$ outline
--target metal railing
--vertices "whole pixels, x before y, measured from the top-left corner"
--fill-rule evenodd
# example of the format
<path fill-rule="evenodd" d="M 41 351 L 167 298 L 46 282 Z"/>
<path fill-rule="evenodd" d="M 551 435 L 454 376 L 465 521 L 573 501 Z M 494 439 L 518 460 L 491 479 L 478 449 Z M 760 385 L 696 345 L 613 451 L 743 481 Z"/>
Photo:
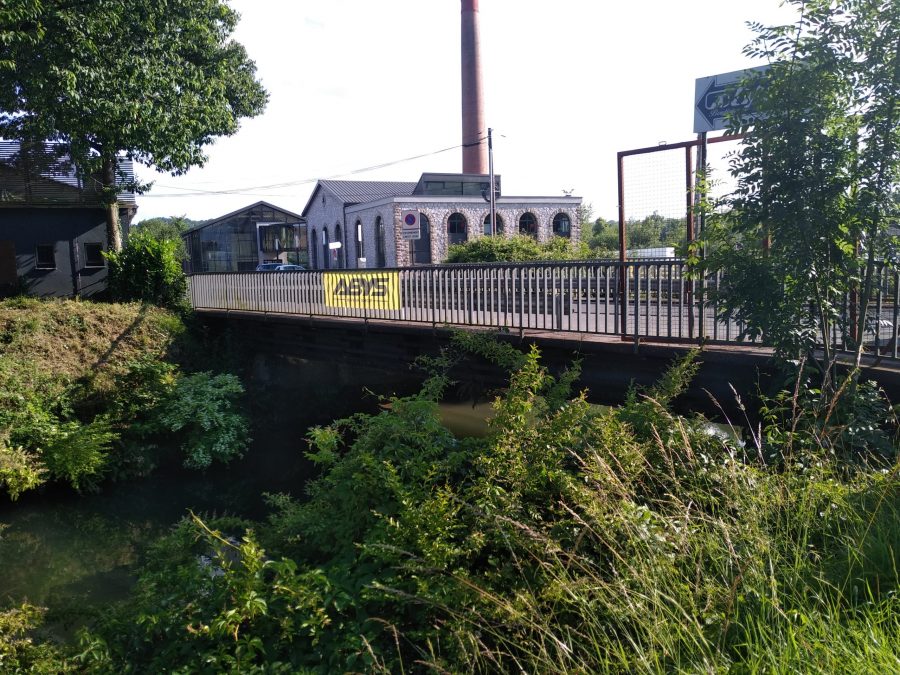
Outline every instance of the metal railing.
<path fill-rule="evenodd" d="M 721 273 L 700 279 L 689 277 L 684 260 L 641 261 L 630 262 L 606 261 L 430 266 L 394 269 L 197 274 L 189 278 L 189 297 L 194 308 L 403 321 L 513 329 L 530 329 L 612 335 L 635 340 L 643 338 L 666 341 L 737 343 L 745 326 L 721 317 L 717 291 L 723 286 Z M 879 272 L 877 291 L 867 317 L 866 348 L 870 352 L 897 359 L 900 273 L 884 270 Z M 835 334 L 833 342 L 840 350 L 848 347 L 845 336 Z M 848 297 L 843 304 L 847 317 L 852 315 L 852 302 Z M 744 339 L 742 343 L 760 342 Z"/>

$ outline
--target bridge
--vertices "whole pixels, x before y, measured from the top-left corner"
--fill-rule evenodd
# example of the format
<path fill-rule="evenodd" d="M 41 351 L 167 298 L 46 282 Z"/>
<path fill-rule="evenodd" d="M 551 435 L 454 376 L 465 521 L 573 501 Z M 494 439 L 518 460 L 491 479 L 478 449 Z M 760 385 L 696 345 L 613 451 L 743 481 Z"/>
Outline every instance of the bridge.
<path fill-rule="evenodd" d="M 326 317 L 367 322 L 375 321 L 414 325 L 482 327 L 510 331 L 577 336 L 581 340 L 602 337 L 634 343 L 705 344 L 759 352 L 765 343 L 744 337 L 744 324 L 722 318 L 720 302 L 721 273 L 700 278 L 690 275 L 684 260 L 590 261 L 427 266 L 395 269 L 195 274 L 188 279 L 191 305 L 199 311 L 252 313 L 290 317 Z M 879 269 L 875 296 L 866 321 L 865 350 L 870 359 L 899 370 L 898 335 L 900 304 L 900 273 Z M 831 344 L 837 352 L 849 350 L 846 336 L 835 333 Z M 854 311 L 852 299 L 845 296 L 842 307 L 848 320 Z"/>
<path fill-rule="evenodd" d="M 451 337 L 445 326 L 463 326 L 497 331 L 498 338 L 520 346 L 530 343 L 540 347 L 543 363 L 555 371 L 568 366 L 576 355 L 583 363 L 578 386 L 587 389 L 591 402 L 618 404 L 631 384 L 648 385 L 656 381 L 675 357 L 702 343 L 701 366 L 688 392 L 679 399 L 684 409 L 741 420 L 746 413 L 733 394 L 735 390 L 747 398 L 767 388 L 772 372 L 771 350 L 759 341 L 740 340 L 742 324 L 721 320 L 715 292 L 721 287 L 721 276 L 692 279 L 683 260 L 627 262 L 606 261 L 430 266 L 396 269 L 197 274 L 189 278 L 189 300 L 213 334 L 225 330 L 247 349 L 246 362 L 253 378 L 311 386 L 302 365 L 312 360 L 338 368 L 376 367 L 388 372 L 394 391 L 404 391 L 401 381 L 408 378 L 408 365 L 422 354 L 435 354 Z M 869 317 L 863 377 L 877 380 L 892 401 L 900 400 L 900 359 L 898 355 L 898 273 L 883 274 Z M 501 386 L 503 373 L 472 364 L 481 371 L 459 373 L 459 378 Z M 833 343 L 840 350 L 849 346 L 836 335 Z M 852 305 L 848 297 L 843 304 L 849 315 Z"/>

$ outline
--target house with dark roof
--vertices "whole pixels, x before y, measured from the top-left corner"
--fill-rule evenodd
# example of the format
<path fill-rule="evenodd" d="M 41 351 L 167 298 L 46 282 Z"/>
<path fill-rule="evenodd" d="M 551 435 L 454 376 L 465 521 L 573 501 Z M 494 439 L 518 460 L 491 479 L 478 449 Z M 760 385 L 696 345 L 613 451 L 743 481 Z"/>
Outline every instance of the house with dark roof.
<path fill-rule="evenodd" d="M 206 222 L 182 234 L 188 256 L 187 273 L 254 271 L 259 263 L 274 262 L 309 266 L 309 250 L 305 220 L 299 215 L 264 201 L 259 202 Z"/>
<path fill-rule="evenodd" d="M 48 143 L 25 149 L 16 141 L 0 141 L 0 295 L 25 291 L 33 295 L 65 297 L 94 295 L 106 289 L 107 269 L 103 253 L 108 247 L 106 232 L 106 210 L 100 199 L 99 182 L 78 172 L 69 158 L 58 146 Z M 123 192 L 118 195 L 120 218 L 125 235 L 137 209 L 134 193 Z M 133 164 L 123 157 L 119 163 L 119 171 L 123 184 L 133 183 Z"/>
<path fill-rule="evenodd" d="M 309 233 L 310 267 L 317 269 L 397 267 L 441 262 L 446 258 L 449 245 L 493 233 L 508 237 L 521 232 L 544 242 L 554 236 L 577 237 L 579 224 L 576 215 L 582 199 L 574 196 L 544 197 L 507 197 L 502 194 L 500 176 L 494 177 L 496 228 L 491 227 L 488 198 L 490 181 L 488 175 L 424 173 L 417 182 L 354 181 L 350 180 L 319 180 L 301 214 L 306 220 Z M 408 212 L 416 212 L 419 224 L 419 239 L 407 240 L 402 237 L 401 220 Z"/>

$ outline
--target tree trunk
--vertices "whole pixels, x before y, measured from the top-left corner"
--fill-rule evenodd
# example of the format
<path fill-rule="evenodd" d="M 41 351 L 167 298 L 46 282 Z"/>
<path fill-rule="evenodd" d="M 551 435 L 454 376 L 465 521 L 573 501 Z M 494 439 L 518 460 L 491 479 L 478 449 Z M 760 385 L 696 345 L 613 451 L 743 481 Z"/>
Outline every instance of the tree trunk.
<path fill-rule="evenodd" d="M 117 252 L 122 249 L 122 239 L 119 216 L 118 193 L 116 186 L 116 174 L 117 164 L 115 156 L 103 158 L 102 177 L 102 192 L 106 208 L 107 240 L 109 250 Z"/>

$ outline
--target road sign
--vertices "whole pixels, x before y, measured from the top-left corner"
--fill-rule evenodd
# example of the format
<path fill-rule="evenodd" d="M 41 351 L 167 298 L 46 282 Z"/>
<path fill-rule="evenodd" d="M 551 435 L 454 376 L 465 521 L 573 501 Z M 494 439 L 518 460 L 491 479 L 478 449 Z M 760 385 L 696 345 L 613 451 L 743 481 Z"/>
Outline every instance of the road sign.
<path fill-rule="evenodd" d="M 401 214 L 401 239 L 406 240 L 417 240 L 421 238 L 420 218 L 418 211 L 403 211 Z"/>
<path fill-rule="evenodd" d="M 768 65 L 755 68 L 736 71 L 696 79 L 695 89 L 694 132 L 698 133 L 726 129 L 726 118 L 727 113 L 742 112 L 752 112 L 749 96 L 738 84 L 745 76 L 766 71 Z"/>

